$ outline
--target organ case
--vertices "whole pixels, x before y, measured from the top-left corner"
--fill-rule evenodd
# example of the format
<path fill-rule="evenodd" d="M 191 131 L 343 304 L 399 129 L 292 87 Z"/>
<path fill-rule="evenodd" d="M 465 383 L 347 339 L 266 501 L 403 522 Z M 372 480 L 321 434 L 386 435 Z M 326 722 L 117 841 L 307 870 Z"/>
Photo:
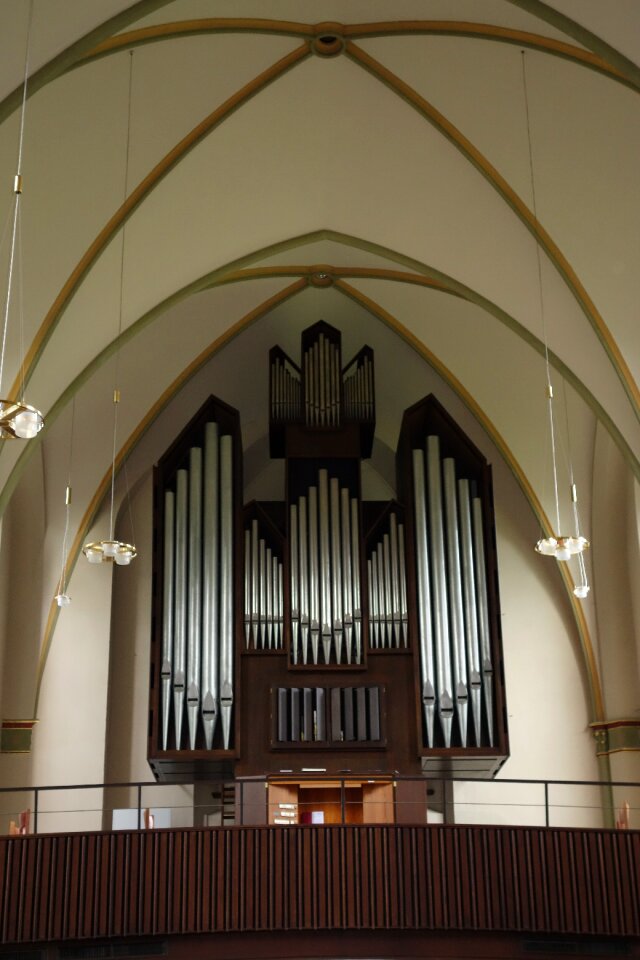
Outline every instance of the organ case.
<path fill-rule="evenodd" d="M 366 345 L 343 367 L 340 332 L 321 321 L 302 333 L 299 364 L 276 345 L 269 353 L 269 425 L 271 458 L 285 458 L 285 501 L 243 503 L 239 414 L 212 397 L 163 456 L 155 471 L 154 594 L 149 760 L 156 777 L 168 780 L 303 773 L 310 763 L 319 775 L 455 774 L 486 777 L 494 774 L 508 754 L 491 476 L 486 460 L 433 396 L 405 411 L 397 451 L 397 499 L 385 503 L 362 499 L 360 462 L 371 454 L 375 424 L 374 356 Z M 218 492 L 210 493 L 214 473 Z"/>

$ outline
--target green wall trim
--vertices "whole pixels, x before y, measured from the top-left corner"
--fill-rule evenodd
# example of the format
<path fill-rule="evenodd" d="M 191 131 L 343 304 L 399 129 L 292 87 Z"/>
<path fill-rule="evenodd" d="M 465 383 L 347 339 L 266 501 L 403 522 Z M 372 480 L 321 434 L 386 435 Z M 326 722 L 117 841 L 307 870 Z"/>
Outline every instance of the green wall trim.
<path fill-rule="evenodd" d="M 640 67 L 605 41 L 569 17 L 560 12 L 541 0 L 507 0 L 509 2 L 571 37 L 582 45 L 591 50 L 626 76 L 634 86 L 640 87 Z"/>
<path fill-rule="evenodd" d="M 29 98 L 50 82 L 62 75 L 90 50 L 109 37 L 123 30 L 132 23 L 173 2 L 173 0 L 140 0 L 129 7 L 105 21 L 66 48 L 29 76 L 27 93 Z M 0 124 L 19 107 L 22 100 L 23 82 L 0 102 Z"/>
<path fill-rule="evenodd" d="M 67 404 L 100 367 L 150 324 L 171 308 L 190 296 L 222 284 L 262 278 L 258 277 L 243 278 L 238 272 L 267 258 L 320 241 L 325 240 L 352 247 L 388 260 L 435 281 L 444 288 L 443 292 L 463 298 L 481 308 L 518 335 L 542 356 L 545 349 L 541 341 L 493 302 L 451 277 L 415 259 L 376 243 L 329 229 L 321 229 L 285 240 L 259 249 L 212 270 L 161 301 L 131 324 L 99 353 L 68 385 L 45 415 L 45 426 L 39 434 L 25 446 L 15 463 L 0 493 L 0 518 L 4 512 L 28 463 Z M 614 422 L 593 394 L 554 353 L 549 352 L 550 363 L 589 407 L 611 436 L 636 479 L 640 482 L 640 462 Z M 300 266 L 291 268 L 290 276 L 300 276 Z M 286 267 L 278 266 L 278 275 L 285 278 Z M 389 282 L 401 282 L 397 277 Z"/>

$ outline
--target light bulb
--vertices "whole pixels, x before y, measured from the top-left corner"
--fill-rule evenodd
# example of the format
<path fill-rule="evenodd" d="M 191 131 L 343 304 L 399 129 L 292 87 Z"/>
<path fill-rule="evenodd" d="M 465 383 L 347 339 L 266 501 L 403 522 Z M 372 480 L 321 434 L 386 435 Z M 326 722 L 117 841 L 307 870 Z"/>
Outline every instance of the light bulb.
<path fill-rule="evenodd" d="M 555 553 L 555 556 L 558 561 L 568 561 L 571 556 L 571 552 L 567 545 L 559 545 Z"/>
<path fill-rule="evenodd" d="M 62 593 L 57 595 L 56 595 L 55 599 L 58 606 L 61 607 L 69 606 L 71 602 L 71 598 L 66 594 Z"/>
<path fill-rule="evenodd" d="M 92 549 L 87 550 L 85 554 L 89 562 L 92 563 L 97 564 L 102 562 L 102 555 L 101 551 L 95 548 L 90 548 Z"/>
<path fill-rule="evenodd" d="M 106 540 L 102 542 L 102 549 L 104 557 L 108 557 L 111 558 L 116 557 L 118 548 L 119 545 L 117 541 Z"/>
<path fill-rule="evenodd" d="M 576 586 L 573 591 L 574 595 L 579 599 L 583 599 L 587 597 L 590 591 L 590 587 L 588 583 L 583 583 Z"/>
<path fill-rule="evenodd" d="M 115 563 L 118 565 L 129 565 L 132 559 L 132 554 L 131 550 L 126 549 L 124 550 L 119 550 L 115 555 Z"/>
<path fill-rule="evenodd" d="M 32 410 L 24 410 L 16 415 L 13 421 L 13 428 L 16 436 L 22 439 L 31 439 L 37 435 L 43 425 L 43 420 L 38 411 Z"/>

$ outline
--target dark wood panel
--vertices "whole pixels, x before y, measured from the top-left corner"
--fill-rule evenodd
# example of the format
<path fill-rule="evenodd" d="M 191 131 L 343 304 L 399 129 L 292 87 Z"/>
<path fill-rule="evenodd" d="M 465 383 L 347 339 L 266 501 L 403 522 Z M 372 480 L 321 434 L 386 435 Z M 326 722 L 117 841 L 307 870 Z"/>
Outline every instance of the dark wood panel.
<path fill-rule="evenodd" d="M 517 827 L 349 825 L 342 826 L 248 827 L 0 838 L 0 931 L 3 944 L 157 935 L 328 929 L 507 931 L 534 934 L 639 936 L 640 836 L 639 832 L 589 831 Z"/>

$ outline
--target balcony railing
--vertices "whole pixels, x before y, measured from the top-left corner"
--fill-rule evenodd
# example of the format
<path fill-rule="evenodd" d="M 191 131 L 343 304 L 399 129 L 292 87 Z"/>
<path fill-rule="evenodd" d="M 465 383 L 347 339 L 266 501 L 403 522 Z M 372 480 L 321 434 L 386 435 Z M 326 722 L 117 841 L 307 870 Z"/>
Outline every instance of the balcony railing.
<path fill-rule="evenodd" d="M 335 777 L 327 823 L 428 823 L 593 828 L 618 826 L 640 827 L 640 782 L 620 782 L 502 779 L 483 781 L 462 779 L 384 778 L 359 778 L 364 785 L 387 783 L 394 787 L 391 802 L 367 798 L 366 792 L 354 791 L 354 777 Z M 277 817 L 279 804 L 265 788 L 267 783 L 277 785 L 292 778 L 272 778 L 170 785 L 153 782 L 104 783 L 0 788 L 0 835 L 15 832 L 42 834 L 133 829 L 246 825 L 277 822 L 284 827 L 288 815 L 292 824 L 299 822 L 298 812 Z M 297 783 L 313 786 L 313 776 L 295 778 Z M 406 800 L 408 784 L 414 788 Z"/>

